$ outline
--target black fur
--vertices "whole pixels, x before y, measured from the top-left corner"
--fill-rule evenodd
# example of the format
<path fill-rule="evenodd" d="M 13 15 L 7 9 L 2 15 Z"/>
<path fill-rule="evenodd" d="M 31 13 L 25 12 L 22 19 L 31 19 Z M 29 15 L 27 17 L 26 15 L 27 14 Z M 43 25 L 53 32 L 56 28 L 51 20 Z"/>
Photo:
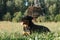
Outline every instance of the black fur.
<path fill-rule="evenodd" d="M 45 32 L 46 33 L 51 31 L 47 28 L 47 27 L 39 25 L 34 24 L 32 21 L 33 17 L 29 16 L 24 16 L 22 19 L 23 24 L 25 24 L 29 26 L 27 27 L 25 27 L 23 28 L 25 32 L 29 30 L 30 32 L 30 34 L 36 32 L 40 33 Z M 27 24 L 27 23 L 28 23 L 29 24 Z"/>

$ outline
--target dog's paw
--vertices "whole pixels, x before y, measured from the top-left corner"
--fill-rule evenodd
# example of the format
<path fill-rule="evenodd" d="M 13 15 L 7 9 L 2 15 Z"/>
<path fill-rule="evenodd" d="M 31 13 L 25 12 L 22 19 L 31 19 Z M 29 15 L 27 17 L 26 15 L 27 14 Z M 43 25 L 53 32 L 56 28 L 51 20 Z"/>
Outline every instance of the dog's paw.
<path fill-rule="evenodd" d="M 26 36 L 31 34 L 29 33 L 31 32 L 23 32 L 23 35 L 27 35 Z"/>

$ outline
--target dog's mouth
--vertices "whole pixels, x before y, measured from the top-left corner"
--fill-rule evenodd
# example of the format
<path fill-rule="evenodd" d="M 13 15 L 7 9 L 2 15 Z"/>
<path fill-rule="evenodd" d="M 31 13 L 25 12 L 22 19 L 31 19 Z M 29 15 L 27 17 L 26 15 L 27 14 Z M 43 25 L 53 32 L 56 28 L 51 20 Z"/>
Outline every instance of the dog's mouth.
<path fill-rule="evenodd" d="M 23 25 L 27 25 L 29 23 L 23 22 Z"/>
<path fill-rule="evenodd" d="M 28 27 L 29 23 L 28 25 L 28 22 L 21 22 L 21 25 L 23 25 L 23 27 Z"/>

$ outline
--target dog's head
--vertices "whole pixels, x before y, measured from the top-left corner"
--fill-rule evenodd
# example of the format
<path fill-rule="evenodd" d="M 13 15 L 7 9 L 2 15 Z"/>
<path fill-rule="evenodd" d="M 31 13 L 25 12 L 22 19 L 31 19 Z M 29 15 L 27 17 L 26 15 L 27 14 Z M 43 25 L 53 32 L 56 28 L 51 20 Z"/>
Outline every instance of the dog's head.
<path fill-rule="evenodd" d="M 30 34 L 30 30 L 29 25 L 32 21 L 33 17 L 29 16 L 25 16 L 21 18 L 23 19 L 21 21 L 23 26 L 24 34 L 23 32 L 24 36 L 26 34 Z"/>
<path fill-rule="evenodd" d="M 26 24 L 24 25 L 29 25 L 30 22 L 32 22 L 33 17 L 29 16 L 26 16 L 22 17 L 21 23 L 22 21 L 23 25 Z"/>

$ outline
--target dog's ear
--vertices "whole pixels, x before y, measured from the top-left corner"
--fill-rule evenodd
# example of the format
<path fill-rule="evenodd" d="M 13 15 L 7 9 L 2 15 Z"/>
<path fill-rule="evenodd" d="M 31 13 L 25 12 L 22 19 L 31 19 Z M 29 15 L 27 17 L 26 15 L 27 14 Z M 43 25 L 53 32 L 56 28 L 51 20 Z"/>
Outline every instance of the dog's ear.
<path fill-rule="evenodd" d="M 28 20 L 30 21 L 34 18 L 33 17 L 29 16 L 24 16 L 23 15 L 22 20 Z"/>
<path fill-rule="evenodd" d="M 26 16 L 28 20 L 32 20 L 34 18 L 31 16 Z"/>

